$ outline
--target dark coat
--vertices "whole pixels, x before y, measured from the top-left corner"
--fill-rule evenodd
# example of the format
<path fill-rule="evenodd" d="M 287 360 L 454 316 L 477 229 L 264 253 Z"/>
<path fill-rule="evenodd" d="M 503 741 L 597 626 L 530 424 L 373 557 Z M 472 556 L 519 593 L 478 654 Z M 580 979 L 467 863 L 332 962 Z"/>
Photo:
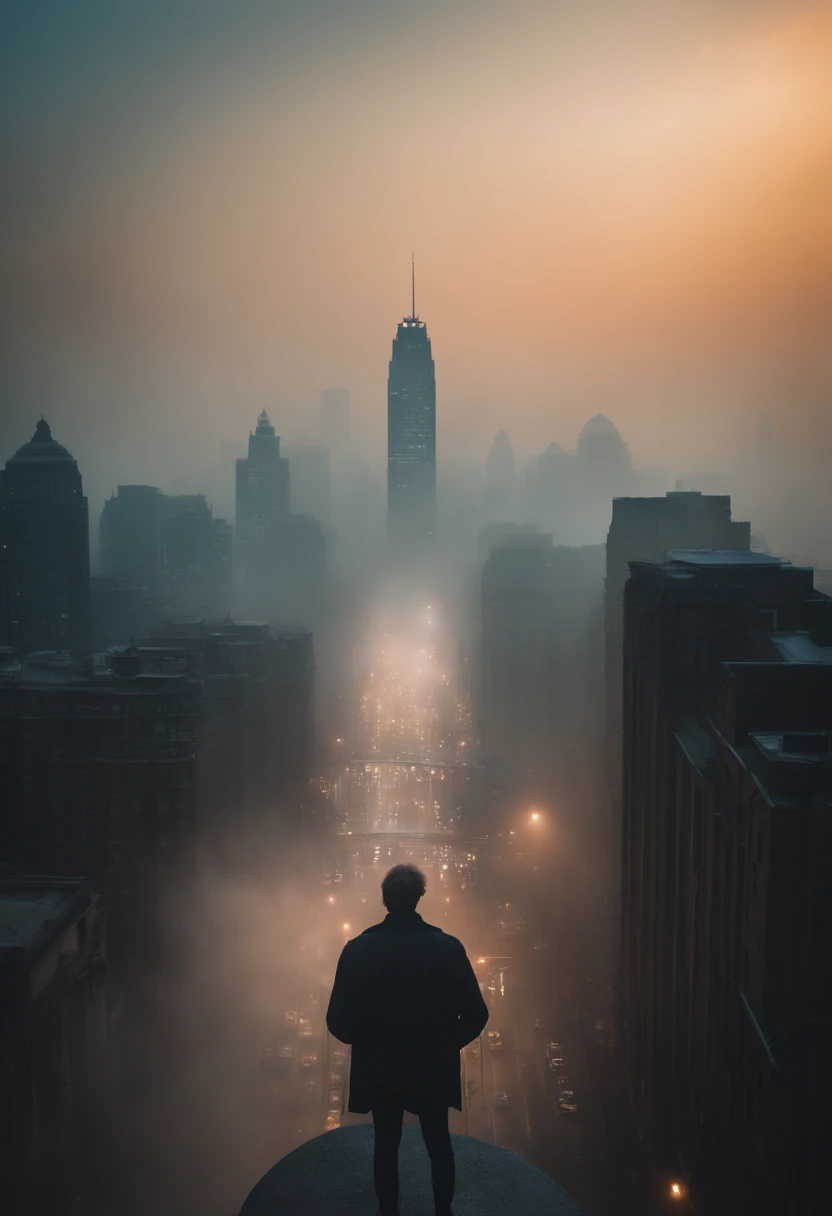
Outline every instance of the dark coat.
<path fill-rule="evenodd" d="M 461 1110 L 460 1050 L 480 1034 L 488 1019 L 488 1010 L 461 941 L 428 924 L 416 913 L 389 913 L 384 920 L 347 943 L 340 956 L 327 1014 L 327 1026 L 336 1039 L 352 1045 L 349 1111 L 366 1114 L 377 1100 L 391 1094 L 404 1094 L 415 1103 L 424 1097 Z"/>

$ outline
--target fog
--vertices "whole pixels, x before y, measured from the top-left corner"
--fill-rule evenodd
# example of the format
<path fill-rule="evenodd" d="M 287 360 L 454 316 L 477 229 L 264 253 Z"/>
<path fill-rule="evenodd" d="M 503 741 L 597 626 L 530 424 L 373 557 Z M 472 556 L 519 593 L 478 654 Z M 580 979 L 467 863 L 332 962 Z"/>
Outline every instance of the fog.
<path fill-rule="evenodd" d="M 620 426 L 639 466 L 667 469 L 667 481 L 705 469 L 734 477 L 761 416 L 770 416 L 791 463 L 786 493 L 808 483 L 820 495 L 824 479 L 809 455 L 828 442 L 830 123 L 826 75 L 832 30 L 826 5 L 593 3 L 574 15 L 564 5 L 421 4 L 418 22 L 406 6 L 365 2 L 344 13 L 334 4 L 237 5 L 234 21 L 216 5 L 146 6 L 128 17 L 83 4 L 71 26 L 56 5 L 10 6 L 5 19 L 6 106 L 0 150 L 6 180 L 0 253 L 3 272 L 4 455 L 28 437 L 33 408 L 69 435 L 94 502 L 119 483 L 147 480 L 201 486 L 223 443 L 240 443 L 263 404 L 288 440 L 308 435 L 318 394 L 331 382 L 351 388 L 357 447 L 380 466 L 385 372 L 394 323 L 408 305 L 408 256 L 417 248 L 417 302 L 440 358 L 439 462 L 484 457 L 494 432 L 510 418 L 518 451 L 531 454 L 554 440 L 571 447 L 585 419 L 600 410 Z"/>
<path fill-rule="evenodd" d="M 348 1123 L 344 1062 L 322 1019 L 342 943 L 382 917 L 379 884 L 385 868 L 405 859 L 426 868 L 425 917 L 463 939 L 502 1037 L 462 1056 L 469 1097 L 453 1128 L 513 1148 L 572 1188 L 587 1214 L 642 1212 L 624 1135 L 598 1148 L 624 1102 L 612 1069 L 617 855 L 605 775 L 605 548 L 614 499 L 691 491 L 731 497 L 732 520 L 750 522 L 752 548 L 816 569 L 816 586 L 832 590 L 832 227 L 832 110 L 829 105 L 832 12 L 814 2 L 592 0 L 579 6 L 535 0 L 303 0 L 110 4 L 8 3 L 0 17 L 0 275 L 0 467 L 31 439 L 41 416 L 78 464 L 88 505 L 92 619 L 83 641 L 18 642 L 21 612 L 2 596 L 0 677 L 11 685 L 69 680 L 120 696 L 133 680 L 178 680 L 177 724 L 146 727 L 185 773 L 144 786 L 135 766 L 100 791 L 100 842 L 47 825 L 22 865 L 33 873 L 89 874 L 107 912 L 114 1026 L 83 1101 L 102 1153 L 96 1170 L 71 1137 L 42 1193 L 88 1216 L 235 1212 L 273 1162 L 313 1136 Z M 388 371 L 403 319 L 424 322 L 436 371 L 436 517 L 425 545 L 396 540 L 387 507 Z M 592 1116 L 552 1134 L 559 1100 L 543 1047 L 560 1038 Z M 125 725 L 100 754 L 119 757 L 136 740 Z M 60 777 L 31 796 L 60 809 Z"/>

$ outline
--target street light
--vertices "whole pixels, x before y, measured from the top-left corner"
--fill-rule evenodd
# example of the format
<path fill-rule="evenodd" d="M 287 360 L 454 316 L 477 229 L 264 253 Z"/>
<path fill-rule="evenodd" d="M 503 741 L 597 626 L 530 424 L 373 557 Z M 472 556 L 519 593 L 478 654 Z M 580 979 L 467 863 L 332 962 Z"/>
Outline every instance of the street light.
<path fill-rule="evenodd" d="M 532 811 L 530 816 L 531 822 L 535 823 L 539 821 L 541 817 L 540 812 L 536 811 Z"/>
<path fill-rule="evenodd" d="M 682 1200 L 685 1195 L 685 1187 L 683 1183 L 679 1181 L 672 1181 L 669 1188 L 670 1197 L 675 1200 Z"/>

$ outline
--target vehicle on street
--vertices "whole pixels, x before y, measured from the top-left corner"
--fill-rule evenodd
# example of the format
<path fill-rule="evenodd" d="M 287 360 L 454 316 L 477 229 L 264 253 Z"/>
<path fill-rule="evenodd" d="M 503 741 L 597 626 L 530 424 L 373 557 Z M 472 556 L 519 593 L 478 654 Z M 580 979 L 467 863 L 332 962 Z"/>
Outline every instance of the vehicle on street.
<path fill-rule="evenodd" d="M 302 1067 L 307 1068 L 314 1066 L 317 1062 L 317 1052 L 305 1052 L 301 1058 L 301 1063 Z"/>
<path fill-rule="evenodd" d="M 311 1026 L 314 1018 L 315 1012 L 313 1008 L 308 1007 L 300 1010 L 298 1021 L 298 1025 L 302 1028 L 307 1026 Z"/>
<path fill-rule="evenodd" d="M 332 1052 L 332 1062 L 335 1067 L 343 1067 L 346 1063 L 347 1055 L 345 1051 L 337 1050 Z"/>
<path fill-rule="evenodd" d="M 468 1051 L 473 1058 L 478 1058 L 480 1055 L 480 1039 L 478 1038 L 472 1041 L 467 1047 Z"/>
<path fill-rule="evenodd" d="M 569 1114 L 577 1113 L 578 1109 L 578 1104 L 574 1092 L 570 1090 L 565 1090 L 560 1093 L 558 1100 L 558 1105 L 562 1112 Z"/>
<path fill-rule="evenodd" d="M 535 1030 L 541 1030 L 545 1029 L 543 1019 L 539 1017 L 534 1017 L 533 1028 Z"/>
<path fill-rule="evenodd" d="M 342 1103 L 342 1097 L 341 1092 L 338 1088 L 329 1090 L 327 1101 L 327 1110 L 330 1112 L 340 1112 Z"/>
<path fill-rule="evenodd" d="M 312 1025 L 306 1025 L 301 1027 L 298 1037 L 306 1039 L 314 1037 L 314 1031 Z"/>
<path fill-rule="evenodd" d="M 298 1015 L 296 1010 L 286 1010 L 284 1014 L 284 1022 L 286 1029 L 296 1029 L 298 1022 Z"/>
<path fill-rule="evenodd" d="M 487 1033 L 487 1039 L 489 1050 L 494 1051 L 502 1050 L 503 1045 L 500 1033 L 495 1030 L 489 1030 Z"/>
<path fill-rule="evenodd" d="M 557 1088 L 562 1091 L 572 1089 L 572 1084 L 569 1078 L 565 1074 L 557 1076 L 556 1081 Z"/>
<path fill-rule="evenodd" d="M 329 1075 L 329 1086 L 343 1085 L 344 1081 L 344 1072 L 340 1069 L 331 1069 Z"/>
<path fill-rule="evenodd" d="M 546 1051 L 546 1055 L 547 1059 L 558 1058 L 563 1059 L 563 1051 L 561 1045 L 556 1042 L 551 1042 L 547 1044 Z"/>
<path fill-rule="evenodd" d="M 510 1104 L 510 1100 L 507 1092 L 503 1091 L 495 1091 L 494 1102 L 495 1108 L 507 1108 Z"/>
<path fill-rule="evenodd" d="M 338 1113 L 331 1112 L 327 1114 L 323 1130 L 328 1131 L 334 1130 L 340 1127 L 340 1114 Z"/>
<path fill-rule="evenodd" d="M 551 1072 L 556 1074 L 565 1072 L 565 1061 L 561 1058 L 553 1058 L 549 1060 L 548 1065 Z"/>

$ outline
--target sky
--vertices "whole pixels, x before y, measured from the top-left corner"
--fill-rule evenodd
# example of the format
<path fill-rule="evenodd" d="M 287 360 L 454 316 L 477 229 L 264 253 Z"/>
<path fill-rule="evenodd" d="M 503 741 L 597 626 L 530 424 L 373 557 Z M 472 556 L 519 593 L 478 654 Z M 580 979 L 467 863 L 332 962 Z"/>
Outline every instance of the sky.
<path fill-rule="evenodd" d="M 520 453 L 574 442 L 584 420 L 599 410 L 616 420 L 641 466 L 731 470 L 762 415 L 813 470 L 830 436 L 829 330 L 832 319 L 832 85 L 832 5 L 794 0 L 588 0 L 579 6 L 553 0 L 235 0 L 72 0 L 6 0 L 0 13 L 0 266 L 0 459 L 28 438 L 41 411 L 79 461 L 92 497 L 128 480 L 167 485 L 217 461 L 222 442 L 243 442 L 263 405 L 286 435 L 314 434 L 317 397 L 331 383 L 350 388 L 360 436 L 375 461 L 384 448 L 386 373 L 396 323 L 409 307 L 410 255 L 416 250 L 418 312 L 427 322 L 436 361 L 440 460 L 482 460 L 496 429 L 506 425 Z"/>

